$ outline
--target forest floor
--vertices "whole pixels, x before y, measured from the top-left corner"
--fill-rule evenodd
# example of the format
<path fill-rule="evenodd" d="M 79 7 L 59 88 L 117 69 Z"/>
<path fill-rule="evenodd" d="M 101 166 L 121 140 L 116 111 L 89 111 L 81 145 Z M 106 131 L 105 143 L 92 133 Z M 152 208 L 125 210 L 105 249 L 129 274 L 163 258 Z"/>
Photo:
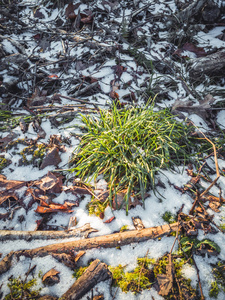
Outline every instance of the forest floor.
<path fill-rule="evenodd" d="M 13 278 L 18 279 L 16 284 L 29 282 L 35 277 L 38 295 L 49 295 L 60 298 L 76 280 L 73 275 L 75 267 L 87 266 L 89 262 L 97 258 L 108 265 L 114 273 L 113 288 L 110 280 L 99 283 L 81 299 L 90 299 L 100 295 L 107 299 L 208 299 L 212 296 L 225 300 L 225 250 L 224 246 L 225 214 L 225 154 L 224 150 L 225 114 L 225 62 L 224 58 L 225 36 L 225 8 L 221 1 L 181 0 L 88 1 L 83 0 L 70 3 L 64 0 L 46 1 L 8 1 L 0 0 L 0 215 L 0 255 L 3 260 L 12 251 L 28 250 L 52 244 L 78 240 L 82 238 L 104 236 L 119 232 L 152 227 L 178 222 L 177 235 L 171 234 L 137 243 L 133 241 L 120 247 L 85 249 L 85 253 L 74 252 L 72 256 L 81 255 L 70 265 L 55 255 L 35 256 L 16 255 L 4 271 L 2 267 L 4 260 L 0 261 L 0 299 L 27 299 L 19 294 L 13 294 Z M 68 164 L 84 132 L 81 116 L 91 115 L 99 117 L 99 110 L 110 110 L 113 102 L 125 109 L 145 106 L 149 99 L 154 99 L 155 110 L 168 109 L 176 116 L 178 122 L 191 121 L 198 135 L 208 141 L 210 149 L 207 153 L 195 152 L 195 158 L 171 170 L 165 168 L 155 176 L 155 184 L 158 194 L 151 190 L 147 191 L 144 203 L 137 197 L 130 198 L 128 216 L 125 209 L 116 210 L 115 202 L 112 209 L 106 199 L 99 201 L 99 196 L 109 193 L 109 184 L 102 175 L 87 184 L 68 171 Z M 64 233 L 81 227 L 88 223 L 92 229 L 87 234 L 80 232 L 78 237 L 59 237 L 56 242 L 53 232 Z M 42 276 L 52 269 L 49 276 L 53 280 L 49 286 Z M 41 231 L 50 234 L 47 238 L 34 236 Z M 144 271 L 154 270 L 153 275 L 142 278 Z M 211 69 L 206 68 L 216 55 L 217 59 Z M 28 239 L 22 234 L 26 231 L 32 232 Z M 119 266 L 120 273 L 116 279 L 115 268 Z M 195 67 L 202 64 L 203 72 Z M 176 270 L 172 276 L 172 265 Z"/>

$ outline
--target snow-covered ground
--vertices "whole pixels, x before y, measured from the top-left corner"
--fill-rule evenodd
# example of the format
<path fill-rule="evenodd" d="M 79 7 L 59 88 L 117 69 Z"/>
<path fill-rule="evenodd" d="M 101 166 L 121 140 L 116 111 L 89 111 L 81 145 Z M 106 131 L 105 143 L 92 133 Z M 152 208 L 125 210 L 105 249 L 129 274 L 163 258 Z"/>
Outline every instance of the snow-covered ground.
<path fill-rule="evenodd" d="M 61 8 L 46 1 L 20 1 L 17 17 L 28 26 L 24 29 L 19 24 L 17 30 L 13 21 L 3 22 L 9 28 L 0 32 L 1 47 L 5 55 L 0 58 L 2 62 L 12 54 L 23 53 L 27 58 L 26 70 L 18 63 L 8 62 L 5 68 L 0 68 L 0 101 L 5 104 L 4 109 L 11 109 L 14 115 L 19 114 L 23 118 L 31 115 L 32 111 L 38 112 L 31 103 L 31 109 L 22 109 L 29 104 L 24 100 L 32 97 L 31 101 L 45 99 L 39 106 L 46 107 L 72 105 L 76 104 L 78 113 L 82 107 L 76 102 L 59 96 L 59 102 L 54 100 L 53 95 L 57 94 L 87 101 L 85 108 L 89 111 L 94 108 L 93 102 L 101 108 L 108 108 L 116 91 L 121 102 L 130 103 L 134 101 L 138 105 L 142 105 L 150 95 L 146 95 L 146 88 L 151 80 L 154 93 L 164 93 L 164 98 L 157 104 L 161 107 L 172 107 L 176 100 L 191 101 L 196 105 L 210 93 L 213 97 L 215 103 L 224 99 L 224 78 L 207 84 L 200 82 L 193 87 L 199 99 L 186 91 L 184 82 L 189 86 L 189 73 L 184 59 L 173 60 L 172 53 L 184 44 L 178 46 L 170 40 L 168 25 L 161 15 L 172 16 L 178 12 L 177 3 L 185 5 L 185 1 L 126 1 L 116 2 L 98 0 L 92 1 L 74 2 L 74 13 L 82 18 L 91 14 L 93 18 L 92 22 L 74 25 L 68 19 L 67 4 Z M 118 231 L 126 224 L 130 230 L 135 229 L 131 218 L 139 216 L 146 228 L 166 224 L 162 216 L 168 211 L 175 215 L 184 204 L 183 213 L 188 214 L 195 200 L 187 193 L 183 193 L 174 186 L 182 188 L 191 178 L 182 166 L 175 172 L 165 171 L 156 178 L 165 185 L 157 188 L 163 197 L 157 197 L 151 190 L 145 201 L 145 208 L 139 205 L 131 209 L 127 217 L 125 210 L 113 211 L 107 206 L 103 219 L 88 215 L 87 204 L 91 199 L 91 195 L 86 195 L 83 200 L 71 193 L 66 193 L 65 189 L 54 198 L 54 202 L 62 204 L 67 200 L 74 202 L 79 201 L 79 206 L 72 208 L 73 212 L 69 214 L 61 212 L 53 213 L 47 225 L 67 229 L 70 217 L 77 217 L 77 228 L 87 223 L 99 231 L 89 236 L 91 237 L 108 234 Z M 81 123 L 79 115 L 75 116 L 69 123 L 54 123 L 49 116 L 62 111 L 59 107 L 58 111 L 47 112 L 41 119 L 41 127 L 47 135 L 37 142 L 48 144 L 51 136 L 56 135 L 67 139 L 70 143 L 62 142 L 65 152 L 59 152 L 61 161 L 57 166 L 51 165 L 41 170 L 32 164 L 25 166 L 19 164 L 21 150 L 28 146 L 20 143 L 9 149 L 2 148 L 1 155 L 12 162 L 0 172 L 9 180 L 33 181 L 38 180 L 50 171 L 66 169 L 74 149 L 79 143 L 79 139 L 73 135 L 82 133 L 78 127 Z M 164 237 L 159 240 L 151 240 L 141 243 L 124 246 L 119 249 L 98 249 L 88 250 L 80 260 L 78 265 L 86 265 L 90 259 L 97 258 L 111 266 L 126 265 L 126 270 L 131 271 L 136 267 L 137 257 L 144 257 L 148 251 L 148 257 L 157 259 L 171 250 L 175 237 Z M 61 264 L 51 256 L 29 259 L 22 256 L 0 279 L 2 298 L 8 293 L 7 280 L 12 275 L 16 277 L 24 275 L 31 266 L 37 265 L 34 272 L 36 278 L 40 271 L 44 274 L 53 267 L 59 271 L 60 282 L 47 288 L 38 278 L 38 287 L 42 287 L 41 294 L 49 294 L 60 297 L 74 283 L 73 270 Z M 30 206 L 31 196 L 26 193 L 28 187 L 22 187 L 16 191 L 20 204 L 18 210 L 0 204 L 0 229 L 34 231 L 42 215 L 35 212 L 39 203 L 35 202 Z M 211 264 L 225 260 L 224 235 L 221 231 L 214 235 L 210 234 L 206 235 L 199 229 L 198 239 L 208 238 L 220 245 L 221 251 L 217 257 L 194 256 L 199 270 L 204 295 L 207 300 L 210 285 L 213 280 Z M 126 39 L 126 32 L 122 34 L 122 28 L 126 22 L 131 22 L 129 26 L 137 28 L 136 32 L 137 48 L 149 60 L 160 61 L 173 68 L 177 72 L 161 73 L 154 68 L 154 74 L 149 73 L 128 51 L 130 44 Z M 205 52 L 218 50 L 225 47 L 225 41 L 219 37 L 225 30 L 225 26 L 212 24 L 211 28 L 202 23 L 192 38 L 197 47 L 203 47 Z M 110 289 L 109 282 L 97 284 L 94 293 L 104 293 L 105 299 L 163 299 L 154 289 L 146 290 L 139 294 L 124 293 L 119 289 Z M 1 241 L 0 253 L 2 258 L 11 251 L 34 248 L 54 243 L 52 240 L 30 241 Z M 19 125 L 11 130 L 15 135 L 13 142 L 21 138 L 29 141 L 37 139 L 37 133 L 34 129 L 31 122 L 24 133 Z M 206 133 L 214 131 L 209 123 L 196 113 L 184 114 Z M 225 210 L 223 205 L 217 213 L 208 208 L 207 212 L 214 217 L 214 221 L 218 226 L 224 222 Z M 211 192 L 216 196 L 224 196 L 225 181 L 222 175 Z M 198 282 L 195 268 L 183 267 L 183 274 L 192 280 L 192 286 L 196 286 Z M 225 113 L 222 109 L 217 111 L 214 121 L 224 130 L 225 126 Z M 79 96 L 79 91 L 93 83 L 95 79 L 98 85 Z M 181 54 L 189 60 L 197 57 L 195 52 L 186 51 Z M 9 134 L 10 128 L 0 131 L 0 142 Z M 171 34 L 179 36 L 185 24 L 181 24 L 179 28 L 175 28 Z M 207 158 L 207 163 L 215 170 L 214 156 Z M 219 159 L 218 163 L 221 171 L 225 166 L 225 160 Z M 220 292 L 217 299 L 221 300 L 225 299 L 225 294 Z M 15 84 L 20 90 L 19 96 L 15 96 Z M 34 94 L 35 87 L 39 87 L 40 95 Z M 210 184 L 201 180 L 201 184 L 206 188 Z M 222 10 L 222 1 L 215 1 Z M 112 216 L 116 218 L 110 223 L 106 223 Z M 6 218 L 1 217 L 10 211 L 10 215 Z M 12 87 L 12 95 L 9 94 L 9 87 Z M 0 17 L 4 19 L 5 15 L 0 12 Z M 146 5 L 146 9 L 137 12 Z M 5 190 L 0 185 L 0 192 Z M 213 174 L 210 179 L 216 179 Z M 178 249 L 177 243 L 174 250 Z"/>

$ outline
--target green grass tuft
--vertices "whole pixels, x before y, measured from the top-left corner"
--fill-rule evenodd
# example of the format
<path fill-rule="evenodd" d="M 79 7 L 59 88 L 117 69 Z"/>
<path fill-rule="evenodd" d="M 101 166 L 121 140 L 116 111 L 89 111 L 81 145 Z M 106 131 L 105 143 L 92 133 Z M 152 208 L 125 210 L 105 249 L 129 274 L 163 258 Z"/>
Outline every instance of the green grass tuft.
<path fill-rule="evenodd" d="M 122 206 L 126 203 L 126 210 L 128 213 L 128 200 L 132 193 L 141 195 L 143 201 L 146 189 L 151 188 L 155 191 L 155 178 L 156 172 L 160 171 L 164 168 L 172 169 L 175 165 L 179 165 L 189 159 L 195 145 L 190 135 L 193 128 L 185 123 L 177 122 L 167 108 L 159 111 L 154 111 L 153 106 L 141 108 L 135 107 L 120 109 L 114 104 L 111 110 L 101 110 L 99 118 L 89 115 L 81 117 L 87 131 L 83 136 L 80 144 L 75 150 L 69 165 L 74 167 L 69 170 L 77 176 L 88 181 L 95 179 L 102 173 L 109 184 L 109 199 L 111 204 L 116 194 L 121 190 L 125 190 L 126 192 Z"/>

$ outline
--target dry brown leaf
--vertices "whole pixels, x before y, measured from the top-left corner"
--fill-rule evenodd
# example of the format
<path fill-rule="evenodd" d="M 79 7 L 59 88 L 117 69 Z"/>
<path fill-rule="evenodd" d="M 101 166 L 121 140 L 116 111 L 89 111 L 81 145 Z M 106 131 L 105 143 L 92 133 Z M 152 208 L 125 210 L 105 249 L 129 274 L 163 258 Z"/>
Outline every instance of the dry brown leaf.
<path fill-rule="evenodd" d="M 35 92 L 33 93 L 31 98 L 28 98 L 27 103 L 28 108 L 30 106 L 39 106 L 45 104 L 47 101 L 46 95 L 42 95 L 42 94 L 39 88 L 35 88 Z"/>
<path fill-rule="evenodd" d="M 28 127 L 23 118 L 20 118 L 19 127 L 20 125 L 21 130 L 24 134 L 26 131 L 27 133 Z"/>
<path fill-rule="evenodd" d="M 76 268 L 76 264 L 75 261 L 74 256 L 69 254 L 63 253 L 57 254 L 59 253 L 54 253 L 53 252 L 52 257 L 56 259 L 61 263 L 62 263 L 66 266 L 70 268 Z"/>
<path fill-rule="evenodd" d="M 59 278 L 58 275 L 60 272 L 53 268 L 52 269 L 48 271 L 48 272 L 43 275 L 42 280 L 43 283 L 48 285 L 52 285 L 57 283 L 59 282 Z"/>
<path fill-rule="evenodd" d="M 109 219 L 103 222 L 106 223 L 111 223 L 115 218 L 115 216 L 114 216 Z"/>
<path fill-rule="evenodd" d="M 169 276 L 168 276 L 164 274 L 159 274 L 161 275 L 157 275 L 157 280 L 159 287 L 160 291 L 159 289 L 159 295 L 163 296 L 167 296 L 172 288 L 173 284 Z"/>
<path fill-rule="evenodd" d="M 41 9 L 36 9 L 34 13 L 34 17 L 40 19 L 44 19 L 45 18 L 44 14 L 39 10 Z"/>
<path fill-rule="evenodd" d="M 159 291 L 159 295 L 166 296 L 168 295 L 171 290 L 173 286 L 174 271 L 174 267 L 173 266 L 171 253 L 169 253 L 169 262 L 167 266 L 166 267 L 166 274 L 163 274 L 157 275 L 157 281 L 160 289 Z"/>
<path fill-rule="evenodd" d="M 184 51 L 188 51 L 192 52 L 196 54 L 196 57 L 203 57 L 207 55 L 207 54 L 204 49 L 205 48 L 200 47 L 196 47 L 194 44 L 190 43 L 185 43 L 182 47 L 182 48 L 176 50 L 173 54 L 173 55 L 177 55 L 181 57 L 186 57 L 187 55 L 185 54 L 184 56 L 183 53 Z"/>
<path fill-rule="evenodd" d="M 220 203 L 218 202 L 210 202 L 208 206 L 209 206 L 209 208 L 213 210 L 215 212 L 220 212 L 219 208 L 221 207 Z"/>
<path fill-rule="evenodd" d="M 40 167 L 41 170 L 48 166 L 52 165 L 57 166 L 58 166 L 58 165 L 61 161 L 61 159 L 59 155 L 59 151 L 57 147 L 55 147 L 51 149 L 44 158 Z"/>
<path fill-rule="evenodd" d="M 36 119 L 32 122 L 32 126 L 35 132 L 37 132 L 38 136 L 38 138 L 45 138 L 46 136 L 46 134 L 42 127 L 41 127 L 39 123 Z"/>
<path fill-rule="evenodd" d="M 35 211 L 35 212 L 44 214 L 45 213 L 63 212 L 70 213 L 74 211 L 70 209 L 71 207 L 71 202 L 68 206 L 68 204 L 66 201 L 64 204 L 54 203 L 52 202 L 48 203 L 42 200 L 40 200 L 40 204 Z M 75 205 L 74 203 L 73 206 Z"/>
<path fill-rule="evenodd" d="M 53 173 L 49 171 L 48 174 L 41 179 L 37 181 L 34 181 L 34 183 L 32 183 L 44 192 L 53 193 L 60 193 L 62 190 L 62 180 L 63 176 L 57 176 Z"/>
<path fill-rule="evenodd" d="M 91 14 L 87 16 L 83 14 L 81 14 L 81 22 L 85 24 L 91 24 L 93 21 L 93 16 Z"/>
<path fill-rule="evenodd" d="M 66 8 L 65 12 L 65 16 L 71 20 L 72 21 L 74 21 L 75 20 L 77 16 L 74 11 L 75 7 L 71 1 L 71 4 L 70 2 Z"/>
<path fill-rule="evenodd" d="M 56 270 L 53 268 L 47 272 L 43 275 L 42 281 L 45 281 L 45 279 L 51 276 L 53 276 L 59 274 L 60 272 Z"/>
<path fill-rule="evenodd" d="M 6 145 L 18 136 L 18 135 L 12 132 L 5 137 L 0 139 L 0 148 L 2 148 L 2 149 L 6 146 L 8 146 Z"/>
<path fill-rule="evenodd" d="M 70 192 L 73 194 L 78 195 L 76 194 L 87 195 L 92 195 L 90 191 L 87 189 L 81 187 L 75 186 L 69 186 L 71 187 L 66 187 L 64 191 L 67 193 Z"/>
<path fill-rule="evenodd" d="M 1 188 L 0 195 L 0 205 L 10 197 L 13 197 L 16 201 L 18 200 L 18 196 L 15 193 L 16 190 L 20 189 L 20 188 L 28 185 L 28 182 L 24 181 L 11 180 L 7 180 L 5 176 L 0 175 L 0 190 Z"/>
<path fill-rule="evenodd" d="M 185 101 L 182 101 L 178 99 L 174 102 L 172 109 L 172 112 L 176 114 L 176 113 L 181 112 L 187 112 L 191 114 L 196 114 L 203 118 L 205 121 L 207 114 L 207 109 L 210 109 L 215 100 L 211 94 L 207 94 L 204 99 L 205 100 L 199 101 L 199 105 L 193 105 L 193 102 L 189 100 Z"/>

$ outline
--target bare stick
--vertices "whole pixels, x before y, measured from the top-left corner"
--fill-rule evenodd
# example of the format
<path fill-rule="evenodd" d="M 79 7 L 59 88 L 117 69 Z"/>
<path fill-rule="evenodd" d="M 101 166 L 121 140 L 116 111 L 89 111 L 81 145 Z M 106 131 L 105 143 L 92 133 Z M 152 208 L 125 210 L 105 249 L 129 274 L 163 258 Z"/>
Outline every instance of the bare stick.
<path fill-rule="evenodd" d="M 0 275 L 9 270 L 14 260 L 14 258 L 18 259 L 21 255 L 32 258 L 37 256 L 42 257 L 46 256 L 50 254 L 61 254 L 63 253 L 70 254 L 78 251 L 92 249 L 101 247 L 106 248 L 114 248 L 120 246 L 127 245 L 131 243 L 137 243 L 145 241 L 149 239 L 155 239 L 169 234 L 174 231 L 176 231 L 179 225 L 178 222 L 172 224 L 168 224 L 161 226 L 147 228 L 140 230 L 135 230 L 118 233 L 107 235 L 73 241 L 53 244 L 33 249 L 27 250 L 23 250 L 11 252 L 0 261 Z"/>

